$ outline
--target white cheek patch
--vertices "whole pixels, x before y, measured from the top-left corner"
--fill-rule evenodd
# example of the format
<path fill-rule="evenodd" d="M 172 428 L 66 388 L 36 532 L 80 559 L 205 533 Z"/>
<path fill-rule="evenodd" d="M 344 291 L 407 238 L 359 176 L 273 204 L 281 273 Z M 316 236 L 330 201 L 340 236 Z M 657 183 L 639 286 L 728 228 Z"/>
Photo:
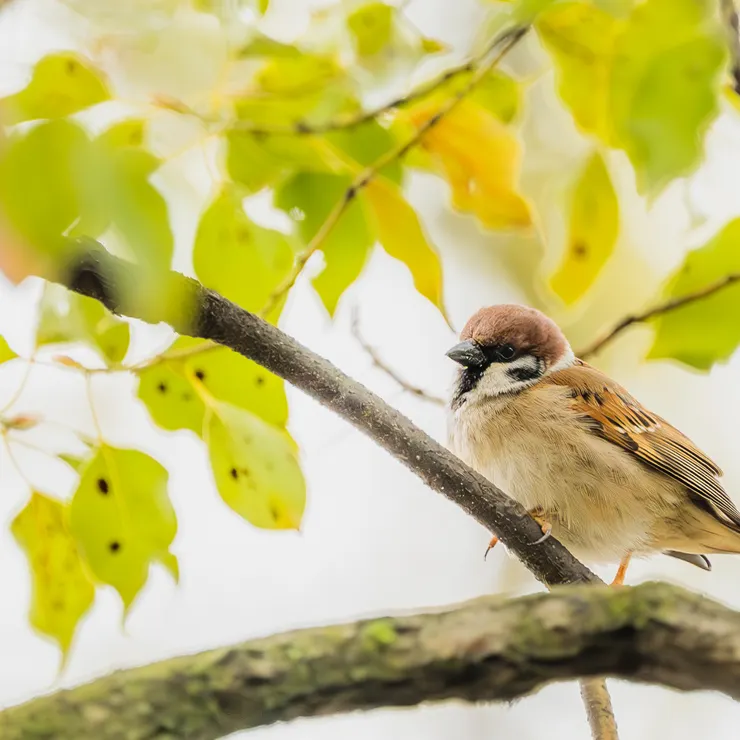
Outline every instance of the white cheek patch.
<path fill-rule="evenodd" d="M 471 397 L 494 396 L 506 394 L 521 390 L 534 384 L 541 376 L 540 360 L 531 355 L 525 355 L 509 363 L 493 363 L 487 368 L 475 387 L 471 392 Z"/>

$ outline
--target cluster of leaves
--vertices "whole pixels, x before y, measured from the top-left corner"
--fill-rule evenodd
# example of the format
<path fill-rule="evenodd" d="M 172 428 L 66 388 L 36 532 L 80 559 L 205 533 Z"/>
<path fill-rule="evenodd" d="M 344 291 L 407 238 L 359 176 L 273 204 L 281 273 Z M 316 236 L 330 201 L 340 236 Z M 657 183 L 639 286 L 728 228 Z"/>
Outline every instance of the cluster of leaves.
<path fill-rule="evenodd" d="M 361 106 L 367 83 L 407 74 L 426 56 L 444 52 L 443 45 L 413 30 L 400 9 L 383 0 L 343 2 L 316 15 L 306 37 L 289 44 L 262 34 L 259 19 L 270 5 L 263 0 L 252 3 L 258 21 L 220 16 L 222 3 L 197 2 L 198 12 L 229 25 L 224 89 L 209 91 L 208 101 L 179 99 L 162 89 L 152 110 L 197 123 L 205 137 L 218 141 L 219 186 L 201 215 L 191 252 L 195 277 L 242 306 L 277 321 L 294 274 L 309 253 L 321 252 L 324 265 L 312 284 L 330 315 L 361 273 L 375 244 L 409 268 L 416 290 L 443 312 L 442 271 L 437 253 L 403 189 L 406 173 L 415 169 L 443 178 L 449 185 L 452 206 L 491 229 L 531 230 L 538 216 L 517 185 L 523 153 L 517 133 L 527 85 L 496 68 L 474 78 L 486 57 L 453 71 L 372 117 Z M 620 232 L 620 208 L 609 170 L 609 150 L 623 150 L 632 164 L 640 194 L 654 198 L 668 183 L 691 172 L 701 160 L 703 136 L 719 109 L 726 54 L 716 3 L 709 0 L 522 1 L 493 8 L 499 22 L 531 23 L 555 70 L 559 95 L 591 147 L 585 162 L 573 169 L 564 256 L 548 281 L 554 295 L 568 305 L 584 298 L 612 254 Z M 147 284 L 135 286 L 136 299 L 179 311 L 178 299 L 157 289 L 171 264 L 174 244 L 167 202 L 151 180 L 164 162 L 151 150 L 148 117 L 123 118 L 99 133 L 90 124 L 96 110 L 117 99 L 103 65 L 72 51 L 49 55 L 37 63 L 25 88 L 0 101 L 0 118 L 7 133 L 0 150 L 0 209 L 24 243 L 53 261 L 64 257 L 65 236 L 85 234 L 122 250 L 146 268 Z M 283 383 L 251 362 L 204 342 L 180 338 L 163 353 L 137 366 L 125 366 L 131 327 L 88 299 L 47 291 L 40 307 L 36 346 L 82 343 L 94 348 L 110 371 L 128 370 L 138 375 L 138 396 L 161 429 L 194 432 L 207 446 L 217 488 L 228 506 L 259 528 L 296 528 L 305 506 L 305 488 L 294 444 L 286 431 L 287 405 Z M 31 563 L 34 583 L 33 624 L 68 650 L 78 620 L 91 605 L 97 583 L 115 586 L 128 608 L 145 582 L 150 564 L 158 561 L 177 576 L 177 562 L 170 550 L 177 523 L 167 493 L 167 472 L 142 451 L 115 449 L 98 439 L 85 459 L 72 461 L 81 477 L 70 502 L 35 492 L 12 526 Z M 704 333 L 705 343 L 686 348 L 679 327 L 736 312 L 740 286 L 661 319 L 651 355 L 676 357 L 701 368 L 729 355 L 740 341 L 740 331 L 729 326 Z M 707 246 L 693 253 L 666 291 L 677 297 L 735 268 L 734 223 Z M 294 224 L 290 234 L 257 224 L 245 211 L 245 198 L 265 191 Z M 93 6 L 80 0 L 65 1 L 97 20 Z M 157 11 L 168 19 L 182 3 L 173 1 Z M 441 117 L 438 112 L 453 98 L 459 102 Z"/>

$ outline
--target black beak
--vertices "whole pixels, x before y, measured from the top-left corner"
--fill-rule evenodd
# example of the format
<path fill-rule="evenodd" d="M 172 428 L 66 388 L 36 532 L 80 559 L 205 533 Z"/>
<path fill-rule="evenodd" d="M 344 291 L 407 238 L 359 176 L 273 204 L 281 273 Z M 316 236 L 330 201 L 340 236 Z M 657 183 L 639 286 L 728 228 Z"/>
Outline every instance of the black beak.
<path fill-rule="evenodd" d="M 487 359 L 484 353 L 478 344 L 472 340 L 466 340 L 456 345 L 446 352 L 446 356 L 464 367 L 479 366 L 484 365 Z"/>

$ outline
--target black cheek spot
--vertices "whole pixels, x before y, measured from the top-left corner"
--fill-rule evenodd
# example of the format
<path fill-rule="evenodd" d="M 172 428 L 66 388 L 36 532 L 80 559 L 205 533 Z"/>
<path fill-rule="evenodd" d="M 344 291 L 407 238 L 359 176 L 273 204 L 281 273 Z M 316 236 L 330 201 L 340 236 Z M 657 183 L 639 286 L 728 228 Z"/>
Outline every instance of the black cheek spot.
<path fill-rule="evenodd" d="M 109 545 L 109 550 L 113 553 L 114 553 L 118 552 L 121 548 L 121 544 L 117 541 L 111 541 Z"/>
<path fill-rule="evenodd" d="M 160 382 L 157 386 L 157 390 L 161 393 L 166 393 L 167 389 L 167 384 L 164 382 Z"/>
<path fill-rule="evenodd" d="M 195 377 L 202 382 L 205 378 L 205 374 L 203 370 L 201 369 L 196 369 L 194 375 L 195 373 Z"/>
<path fill-rule="evenodd" d="M 108 494 L 109 490 L 109 485 L 106 479 L 101 477 L 97 481 L 97 486 L 99 491 L 104 495 Z"/>

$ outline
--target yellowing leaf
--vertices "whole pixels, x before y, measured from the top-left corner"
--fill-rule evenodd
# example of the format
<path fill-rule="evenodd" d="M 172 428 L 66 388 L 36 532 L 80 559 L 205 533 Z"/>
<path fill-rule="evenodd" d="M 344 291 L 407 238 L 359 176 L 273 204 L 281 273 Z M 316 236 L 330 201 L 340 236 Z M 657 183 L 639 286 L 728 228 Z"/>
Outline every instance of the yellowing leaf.
<path fill-rule="evenodd" d="M 255 363 L 223 347 L 215 347 L 204 341 L 181 337 L 165 353 L 166 359 L 139 372 L 139 397 L 146 405 L 155 423 L 167 430 L 190 429 L 202 437 L 205 407 L 200 394 L 204 389 L 208 395 L 249 411 L 271 424 L 282 427 L 286 423 L 288 410 L 283 381 Z M 184 354 L 208 346 L 207 351 Z"/>
<path fill-rule="evenodd" d="M 361 56 L 371 56 L 381 51 L 390 41 L 393 28 L 393 17 L 394 9 L 383 2 L 368 2 L 350 13 L 347 18 L 347 24 L 357 53 Z"/>
<path fill-rule="evenodd" d="M 581 2 L 566 2 L 553 5 L 544 11 L 537 19 L 535 24 L 541 41 L 552 56 L 557 72 L 559 93 L 570 109 L 577 124 L 586 132 L 593 132 L 604 139 L 608 139 L 609 93 L 615 41 L 621 26 L 615 18 L 589 3 Z"/>
<path fill-rule="evenodd" d="M 657 317 L 654 323 L 656 329 L 653 343 L 648 358 L 672 358 L 701 370 L 709 370 L 714 363 L 728 360 L 740 345 L 740 283 L 735 283 L 713 294 Z M 667 284 L 664 299 L 678 298 L 710 286 L 730 274 L 740 273 L 740 218 L 729 223 L 705 245 L 689 253 L 683 265 Z"/>
<path fill-rule="evenodd" d="M 93 603 L 94 597 L 94 587 L 83 567 L 75 541 L 67 526 L 67 505 L 37 492 L 33 492 L 30 499 L 22 511 L 13 520 L 11 531 L 28 558 L 32 579 L 32 591 L 30 621 L 34 628 L 55 640 L 65 657 L 69 650 L 79 621 Z"/>
<path fill-rule="evenodd" d="M 397 186 L 382 178 L 375 178 L 366 186 L 362 197 L 368 204 L 380 242 L 388 254 L 406 264 L 412 275 L 416 289 L 422 295 L 429 299 L 442 313 L 446 317 L 442 293 L 442 271 L 438 255 L 427 239 L 417 215 L 405 199 Z"/>
<path fill-rule="evenodd" d="M 9 361 L 18 357 L 18 354 L 13 351 L 8 344 L 6 339 L 0 335 L 0 364 Z"/>
<path fill-rule="evenodd" d="M 226 403 L 212 402 L 207 419 L 207 442 L 216 485 L 223 500 L 236 512 L 257 527 L 272 529 L 297 529 L 300 525 L 306 498 L 305 484 L 295 453 L 295 445 L 287 433 L 266 423 L 249 412 Z"/>
<path fill-rule="evenodd" d="M 562 262 L 550 281 L 552 289 L 567 304 L 573 304 L 587 291 L 612 253 L 617 239 L 619 228 L 619 214 L 617 198 L 602 156 L 597 152 L 590 159 L 580 176 L 574 189 L 570 212 L 569 231 L 565 254 Z"/>
<path fill-rule="evenodd" d="M 193 253 L 193 262 L 197 277 L 205 284 L 250 311 L 259 311 L 277 286 L 283 281 L 292 268 L 293 252 L 285 236 L 279 232 L 259 226 L 251 221 L 244 211 L 240 198 L 231 190 L 225 189 L 207 209 L 201 219 L 196 235 Z"/>
<path fill-rule="evenodd" d="M 516 191 L 520 156 L 518 143 L 514 135 L 500 120 L 473 101 L 463 100 L 456 109 L 446 116 L 423 137 L 422 145 L 436 158 L 452 189 L 452 205 L 459 210 L 475 214 L 489 228 L 517 228 L 529 226 L 531 221 L 528 205 Z M 411 108 L 407 114 L 418 127 L 437 112 L 438 106 L 425 103 Z"/>
<path fill-rule="evenodd" d="M 368 224 L 362 204 L 357 198 L 347 208 L 322 243 L 321 247 L 325 260 L 325 268 L 313 281 L 313 285 L 329 313 L 333 315 L 340 297 L 360 274 L 375 240 L 375 235 Z M 275 205 L 284 210 L 297 220 L 300 235 L 306 245 L 312 239 L 337 203 L 342 199 L 351 182 L 350 177 L 313 173 L 299 173 L 282 184 L 275 194 Z"/>
<path fill-rule="evenodd" d="M 718 111 L 722 69 L 725 57 L 725 37 L 715 18 L 716 3 L 705 0 L 647 0 L 635 7 L 624 32 L 617 40 L 610 92 L 611 108 L 612 138 L 629 156 L 635 168 L 640 192 L 655 194 L 673 178 L 691 172 L 700 160 L 705 132 Z"/>
<path fill-rule="evenodd" d="M 0 120 L 7 125 L 35 119 L 47 119 L 64 117 L 106 100 L 110 97 L 104 77 L 86 60 L 73 53 L 59 53 L 44 57 L 35 66 L 32 78 L 27 87 L 15 94 L 0 100 Z"/>
<path fill-rule="evenodd" d="M 70 527 L 86 562 L 97 579 L 116 588 L 127 609 L 146 582 L 151 562 L 159 561 L 175 575 L 173 555 L 168 551 L 176 532 L 176 519 L 167 492 L 168 472 L 155 460 L 142 452 L 104 446 L 82 471 L 79 485 L 72 499 L 70 511 Z"/>

